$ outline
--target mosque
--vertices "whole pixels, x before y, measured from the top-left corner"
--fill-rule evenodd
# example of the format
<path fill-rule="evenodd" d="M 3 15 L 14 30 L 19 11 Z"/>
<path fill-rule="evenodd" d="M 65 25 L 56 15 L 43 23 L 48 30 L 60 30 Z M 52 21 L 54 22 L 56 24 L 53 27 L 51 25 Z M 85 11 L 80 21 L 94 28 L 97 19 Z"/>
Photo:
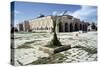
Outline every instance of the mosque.
<path fill-rule="evenodd" d="M 59 32 L 72 32 L 82 30 L 83 31 L 87 31 L 89 24 L 90 26 L 89 22 L 87 22 L 81 21 L 81 20 L 70 15 L 63 15 L 61 16 L 46 16 L 40 17 L 30 20 L 24 21 L 18 24 L 17 23 L 17 27 L 18 31 L 25 31 L 29 32 L 27 31 L 38 32 L 52 32 L 53 30 L 53 24 L 56 19 L 56 31 Z"/>

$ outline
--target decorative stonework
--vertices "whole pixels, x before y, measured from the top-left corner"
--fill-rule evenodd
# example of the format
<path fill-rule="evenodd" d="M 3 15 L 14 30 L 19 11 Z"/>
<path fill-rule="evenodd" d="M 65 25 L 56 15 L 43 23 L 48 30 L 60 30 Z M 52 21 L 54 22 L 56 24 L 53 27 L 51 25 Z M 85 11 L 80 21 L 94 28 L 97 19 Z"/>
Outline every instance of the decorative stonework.
<path fill-rule="evenodd" d="M 52 32 L 53 26 L 53 20 L 54 20 L 56 19 L 52 18 L 52 16 L 48 16 L 44 17 L 36 18 L 32 20 L 25 21 L 17 25 L 18 31 L 26 31 L 41 32 Z M 56 31 L 59 32 L 70 32 L 82 30 L 83 31 L 87 31 L 87 29 L 89 25 L 89 23 L 88 22 L 80 21 L 80 19 L 76 18 L 72 17 L 74 16 L 66 15 L 62 15 L 64 16 L 55 16 L 59 19 L 57 19 L 57 24 Z"/>

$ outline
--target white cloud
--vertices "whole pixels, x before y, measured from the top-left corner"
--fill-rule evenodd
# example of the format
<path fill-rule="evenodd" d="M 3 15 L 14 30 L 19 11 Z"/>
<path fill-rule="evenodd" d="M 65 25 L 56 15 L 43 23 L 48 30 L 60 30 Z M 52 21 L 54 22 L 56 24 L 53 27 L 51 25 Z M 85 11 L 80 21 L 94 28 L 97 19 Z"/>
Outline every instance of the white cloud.
<path fill-rule="evenodd" d="M 69 14 L 73 16 L 81 19 L 81 20 L 90 21 L 96 22 L 96 17 L 95 17 L 97 12 L 96 8 L 89 6 L 81 6 L 81 9 L 78 10 L 72 13 L 70 11 Z"/>
<path fill-rule="evenodd" d="M 86 21 L 93 22 L 97 22 L 97 8 L 96 8 L 92 6 L 81 6 L 81 8 L 80 9 L 73 12 L 68 11 L 66 14 L 68 14 L 80 19 Z M 61 11 L 63 12 L 59 11 L 55 11 L 51 14 L 54 15 L 61 15 L 65 12 Z"/>

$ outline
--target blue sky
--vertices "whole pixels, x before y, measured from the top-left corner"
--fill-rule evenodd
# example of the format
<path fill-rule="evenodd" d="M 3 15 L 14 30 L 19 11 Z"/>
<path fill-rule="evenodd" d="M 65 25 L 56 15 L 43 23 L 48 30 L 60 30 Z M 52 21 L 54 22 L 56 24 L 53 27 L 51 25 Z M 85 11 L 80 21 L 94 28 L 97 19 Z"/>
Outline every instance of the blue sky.
<path fill-rule="evenodd" d="M 17 24 L 21 22 L 21 21 L 33 19 L 39 16 L 40 14 L 44 14 L 45 16 L 52 15 L 56 13 L 58 15 L 59 15 L 65 11 L 67 11 L 67 14 L 71 15 L 75 17 L 85 21 L 90 21 L 90 22 L 94 21 L 92 22 L 97 22 L 97 7 L 96 6 L 92 6 L 80 5 L 76 5 L 66 4 L 68 5 L 62 4 L 54 4 L 44 3 L 40 3 L 26 2 L 14 2 L 14 10 L 11 11 L 14 12 L 14 23 Z"/>

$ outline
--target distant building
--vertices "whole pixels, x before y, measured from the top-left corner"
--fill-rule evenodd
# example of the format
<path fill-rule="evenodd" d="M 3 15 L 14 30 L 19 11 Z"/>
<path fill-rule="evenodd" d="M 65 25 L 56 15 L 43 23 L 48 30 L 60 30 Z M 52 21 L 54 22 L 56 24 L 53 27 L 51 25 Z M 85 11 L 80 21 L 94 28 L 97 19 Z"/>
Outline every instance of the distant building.
<path fill-rule="evenodd" d="M 31 20 L 25 21 L 17 25 L 18 31 L 26 31 L 41 32 L 52 32 L 53 30 L 53 24 L 56 19 L 57 24 L 56 29 L 57 32 L 70 32 L 82 30 L 83 31 L 87 31 L 87 29 L 89 25 L 89 23 L 88 22 L 80 21 L 80 19 L 76 18 L 72 17 L 74 16 L 66 15 L 62 15 L 64 16 L 47 16 L 41 17 Z"/>
<path fill-rule="evenodd" d="M 89 25 L 87 29 L 89 30 L 87 31 L 96 31 L 97 29 L 97 25 L 94 23 L 93 23 Z"/>

